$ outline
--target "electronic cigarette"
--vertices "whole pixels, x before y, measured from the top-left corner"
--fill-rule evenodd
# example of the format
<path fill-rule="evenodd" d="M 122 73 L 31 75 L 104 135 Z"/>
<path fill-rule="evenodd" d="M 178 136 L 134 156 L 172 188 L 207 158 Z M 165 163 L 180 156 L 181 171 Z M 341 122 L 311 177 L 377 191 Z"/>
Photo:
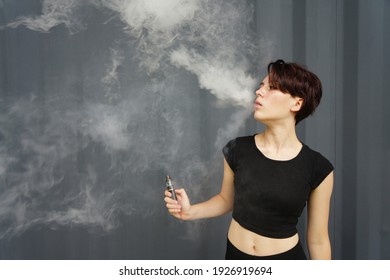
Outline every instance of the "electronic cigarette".
<path fill-rule="evenodd" d="M 175 200 L 177 200 L 176 194 L 173 186 L 172 181 L 170 177 L 170 176 L 167 175 L 166 178 L 166 189 L 172 194 L 171 198 Z"/>

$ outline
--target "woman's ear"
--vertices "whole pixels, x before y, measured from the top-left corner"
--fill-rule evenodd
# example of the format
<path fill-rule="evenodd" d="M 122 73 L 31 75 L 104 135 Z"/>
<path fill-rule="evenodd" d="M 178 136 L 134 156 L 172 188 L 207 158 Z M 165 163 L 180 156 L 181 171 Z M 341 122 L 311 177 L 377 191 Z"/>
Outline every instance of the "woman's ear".
<path fill-rule="evenodd" d="M 293 106 L 291 107 L 291 111 L 296 112 L 298 112 L 301 108 L 304 102 L 304 99 L 300 97 L 295 97 L 294 100 Z"/>

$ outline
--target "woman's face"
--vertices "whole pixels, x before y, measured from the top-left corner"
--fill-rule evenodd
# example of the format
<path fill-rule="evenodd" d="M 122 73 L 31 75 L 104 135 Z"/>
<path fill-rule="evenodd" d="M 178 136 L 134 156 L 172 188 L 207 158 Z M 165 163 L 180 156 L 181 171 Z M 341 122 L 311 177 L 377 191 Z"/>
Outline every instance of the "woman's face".
<path fill-rule="evenodd" d="M 296 111 L 300 108 L 299 102 L 303 103 L 301 98 L 291 96 L 289 93 L 284 93 L 277 89 L 271 84 L 269 82 L 269 78 L 267 75 L 262 81 L 258 90 L 256 90 L 256 98 L 254 104 L 254 117 L 256 120 L 266 124 L 272 122 L 293 121 L 295 124 L 295 115 Z"/>

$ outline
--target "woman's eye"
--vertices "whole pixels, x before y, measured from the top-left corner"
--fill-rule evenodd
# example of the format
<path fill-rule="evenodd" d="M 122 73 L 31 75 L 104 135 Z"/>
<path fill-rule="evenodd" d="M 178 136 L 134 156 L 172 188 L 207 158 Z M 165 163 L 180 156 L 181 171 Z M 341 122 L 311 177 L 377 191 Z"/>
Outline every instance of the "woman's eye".
<path fill-rule="evenodd" d="M 275 90 L 276 88 L 274 86 L 270 85 L 269 88 L 271 90 Z"/>

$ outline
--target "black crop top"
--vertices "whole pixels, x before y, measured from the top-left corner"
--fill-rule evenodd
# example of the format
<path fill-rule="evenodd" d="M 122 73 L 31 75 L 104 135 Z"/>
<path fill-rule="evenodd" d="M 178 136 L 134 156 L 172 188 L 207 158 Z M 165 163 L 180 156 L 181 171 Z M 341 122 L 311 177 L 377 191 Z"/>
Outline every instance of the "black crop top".
<path fill-rule="evenodd" d="M 332 172 L 333 166 L 325 157 L 304 144 L 298 155 L 290 160 L 282 161 L 269 159 L 263 155 L 256 145 L 254 136 L 244 136 L 230 141 L 223 149 L 223 153 L 228 164 L 234 172 L 234 197 L 233 218 L 243 227 L 251 231 L 264 236 L 274 238 L 285 238 L 290 237 L 297 233 L 296 225 L 309 197 L 311 190 L 319 186 L 322 181 Z"/>

